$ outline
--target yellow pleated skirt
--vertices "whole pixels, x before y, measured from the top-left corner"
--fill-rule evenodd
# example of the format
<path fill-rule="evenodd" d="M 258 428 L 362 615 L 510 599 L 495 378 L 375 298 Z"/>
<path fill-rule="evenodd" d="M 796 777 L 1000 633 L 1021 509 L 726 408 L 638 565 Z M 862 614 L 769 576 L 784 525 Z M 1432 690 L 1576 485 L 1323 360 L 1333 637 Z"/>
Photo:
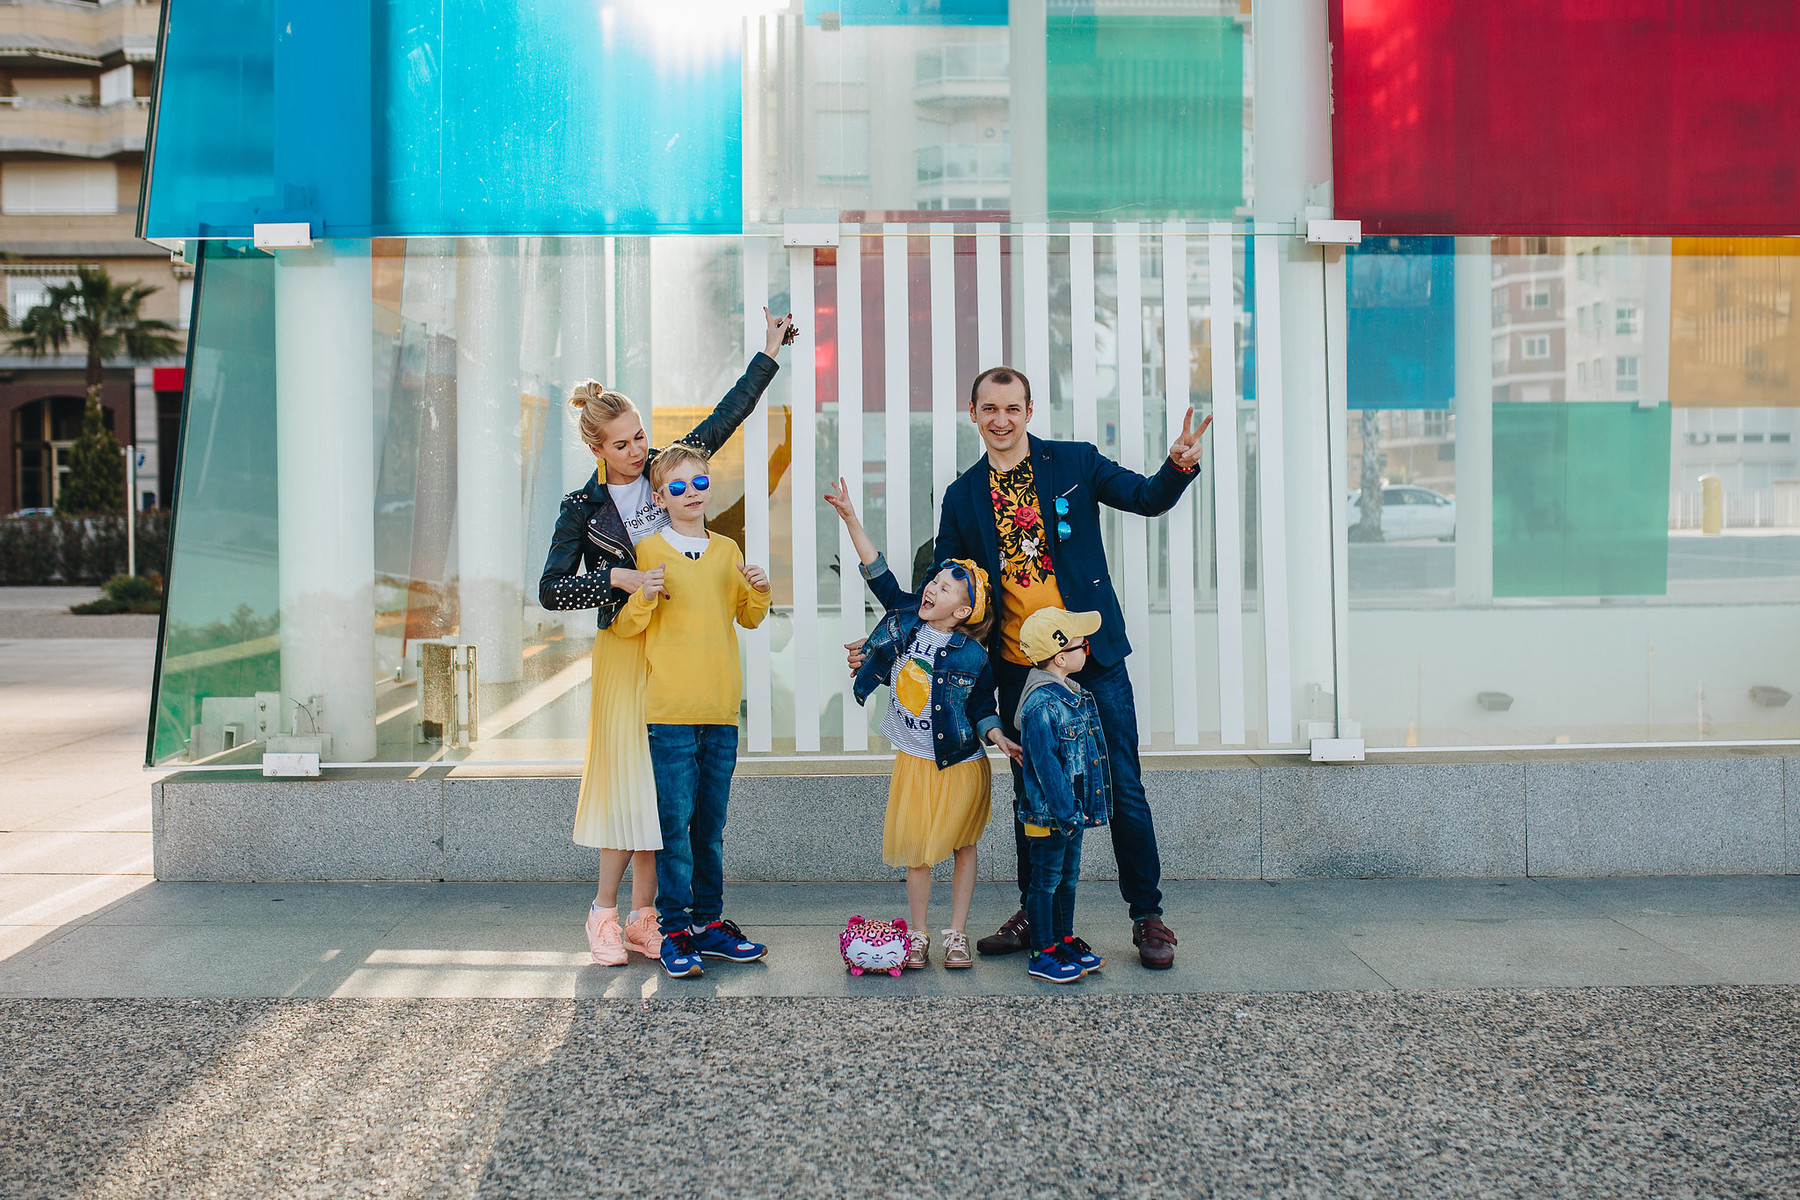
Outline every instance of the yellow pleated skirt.
<path fill-rule="evenodd" d="M 990 815 L 991 771 L 986 755 L 940 770 L 933 761 L 900 752 L 895 757 L 884 828 L 883 861 L 893 867 L 931 866 L 950 858 L 956 849 L 977 843 L 988 825 Z"/>
<path fill-rule="evenodd" d="M 662 849 L 655 782 L 647 735 L 645 696 L 648 674 L 644 637 L 622 638 L 603 628 L 596 635 L 592 655 L 589 737 L 572 840 L 585 846 L 626 850 L 658 850 Z"/>

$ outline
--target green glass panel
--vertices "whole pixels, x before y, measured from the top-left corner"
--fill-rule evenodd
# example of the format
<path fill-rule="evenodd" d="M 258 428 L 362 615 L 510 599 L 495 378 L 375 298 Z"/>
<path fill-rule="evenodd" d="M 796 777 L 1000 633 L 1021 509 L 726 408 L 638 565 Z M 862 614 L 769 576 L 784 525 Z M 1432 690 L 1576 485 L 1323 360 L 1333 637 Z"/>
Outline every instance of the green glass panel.
<path fill-rule="evenodd" d="M 1493 571 L 1495 596 L 1528 597 L 1666 594 L 1667 586 L 1669 487 L 1672 411 L 1666 403 L 1649 410 L 1629 403 L 1505 403 L 1493 407 L 1494 517 Z"/>
<path fill-rule="evenodd" d="M 159 659 L 152 762 L 165 762 L 183 755 L 206 698 L 246 698 L 279 690 L 276 461 L 273 279 L 275 259 L 258 251 L 244 255 L 207 242 L 196 285 L 201 298 L 191 335 L 191 364 L 184 407 L 169 560 L 165 623 Z"/>
<path fill-rule="evenodd" d="M 1243 169 L 1243 28 L 1230 18 L 1070 16 L 1048 19 L 1046 42 L 1047 197 L 1050 216 L 1062 219 L 1196 217 L 1231 217 L 1244 202 Z"/>

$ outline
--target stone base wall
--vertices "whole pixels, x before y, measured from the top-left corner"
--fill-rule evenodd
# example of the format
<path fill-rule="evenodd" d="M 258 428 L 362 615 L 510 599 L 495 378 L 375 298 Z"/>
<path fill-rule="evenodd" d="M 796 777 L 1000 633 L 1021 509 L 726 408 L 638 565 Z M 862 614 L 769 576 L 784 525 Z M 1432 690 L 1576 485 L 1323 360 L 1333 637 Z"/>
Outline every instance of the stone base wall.
<path fill-rule="evenodd" d="M 1800 873 L 1800 758 L 1762 756 L 1591 761 L 1418 762 L 1331 766 L 1286 761 L 1260 766 L 1151 770 L 1145 776 L 1167 878 L 1478 877 Z M 165 880 L 250 881 L 542 881 L 591 879 L 597 852 L 570 841 L 578 781 L 569 777 L 406 778 L 377 773 L 339 772 L 304 780 L 189 773 L 153 784 L 156 877 Z M 771 881 L 877 881 L 897 877 L 880 859 L 887 775 L 740 775 L 734 783 L 726 840 L 726 871 L 732 879 Z M 1013 878 L 1010 778 L 997 771 L 991 823 L 980 852 L 983 878 Z M 1084 878 L 1116 878 L 1110 837 L 1101 829 L 1086 838 Z"/>

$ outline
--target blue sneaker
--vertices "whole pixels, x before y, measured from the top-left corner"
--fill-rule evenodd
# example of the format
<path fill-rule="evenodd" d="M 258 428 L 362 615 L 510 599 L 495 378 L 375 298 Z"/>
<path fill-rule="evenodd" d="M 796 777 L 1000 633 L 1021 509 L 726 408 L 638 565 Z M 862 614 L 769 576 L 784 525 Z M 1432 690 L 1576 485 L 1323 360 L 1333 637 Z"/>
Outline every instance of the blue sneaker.
<path fill-rule="evenodd" d="M 1095 952 L 1084 940 L 1077 937 L 1070 937 L 1065 939 L 1066 952 L 1081 968 L 1084 974 L 1101 971 L 1105 963 L 1104 958 Z"/>
<path fill-rule="evenodd" d="M 1028 975 L 1033 978 L 1059 984 L 1078 983 L 1083 977 L 1084 973 L 1065 945 L 1057 945 L 1040 952 L 1033 953 L 1028 966 Z"/>
<path fill-rule="evenodd" d="M 683 931 L 663 935 L 660 950 L 660 960 L 666 974 L 673 978 L 696 977 L 703 975 L 703 960 L 690 932 Z"/>
<path fill-rule="evenodd" d="M 690 934 L 692 943 L 701 956 L 741 963 L 753 962 L 765 958 L 767 947 L 747 939 L 740 928 L 732 921 L 720 919 Z"/>

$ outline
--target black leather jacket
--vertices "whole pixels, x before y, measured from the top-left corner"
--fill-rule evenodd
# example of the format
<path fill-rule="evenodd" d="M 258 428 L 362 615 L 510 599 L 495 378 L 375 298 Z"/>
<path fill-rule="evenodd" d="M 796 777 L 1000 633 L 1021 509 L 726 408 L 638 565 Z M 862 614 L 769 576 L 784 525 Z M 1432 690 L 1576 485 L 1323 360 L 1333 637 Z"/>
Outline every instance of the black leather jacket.
<path fill-rule="evenodd" d="M 565 496 L 539 586 L 539 603 L 548 610 L 598 609 L 598 627 L 609 627 L 629 594 L 611 586 L 610 574 L 614 568 L 635 569 L 635 553 L 628 534 L 607 488 L 599 482 L 598 471 L 584 487 Z M 753 410 L 779 368 L 774 359 L 759 351 L 752 359 L 744 374 L 703 421 L 678 441 L 711 454 L 717 452 Z M 647 471 L 658 450 L 652 448 L 643 468 Z"/>

